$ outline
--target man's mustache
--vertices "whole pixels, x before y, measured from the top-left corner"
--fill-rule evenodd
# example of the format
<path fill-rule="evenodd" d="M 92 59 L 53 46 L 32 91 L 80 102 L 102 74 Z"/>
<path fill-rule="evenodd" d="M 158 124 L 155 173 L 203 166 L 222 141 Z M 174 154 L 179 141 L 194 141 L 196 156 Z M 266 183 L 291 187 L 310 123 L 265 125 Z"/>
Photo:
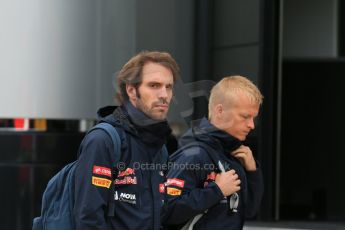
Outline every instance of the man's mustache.
<path fill-rule="evenodd" d="M 153 106 L 165 105 L 169 105 L 169 102 L 165 99 L 160 99 L 162 100 L 153 103 Z"/>

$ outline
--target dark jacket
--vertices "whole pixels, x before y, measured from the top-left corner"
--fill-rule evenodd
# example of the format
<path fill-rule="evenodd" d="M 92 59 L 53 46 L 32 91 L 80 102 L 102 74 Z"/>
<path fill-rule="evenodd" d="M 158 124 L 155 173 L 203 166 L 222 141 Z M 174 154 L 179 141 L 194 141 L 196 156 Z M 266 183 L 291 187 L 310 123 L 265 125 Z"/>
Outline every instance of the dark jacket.
<path fill-rule="evenodd" d="M 159 191 L 159 185 L 164 183 L 164 176 L 162 172 L 159 168 L 151 167 L 154 163 L 161 163 L 161 149 L 164 144 L 166 136 L 171 132 L 166 122 L 145 124 L 139 125 L 133 121 L 140 119 L 149 120 L 143 113 L 136 109 L 130 104 L 126 104 L 125 106 L 119 107 L 114 111 L 115 107 L 107 107 L 100 110 L 99 114 L 101 117 L 100 122 L 106 122 L 116 126 L 121 139 L 121 161 L 115 163 L 112 142 L 109 136 L 102 130 L 96 130 L 89 133 L 84 139 L 81 145 L 79 157 L 75 175 L 75 197 L 74 212 L 77 229 L 83 230 L 90 229 L 159 229 L 160 225 L 160 213 L 164 197 Z M 110 199 L 115 199 L 115 210 L 114 217 L 107 217 L 107 213 L 108 203 Z M 117 178 L 112 178 L 111 172 L 118 171 Z M 110 186 L 113 182 L 115 186 L 115 191 L 111 192 Z"/>
<path fill-rule="evenodd" d="M 164 225 L 182 225 L 188 220 L 208 209 L 207 213 L 195 224 L 194 229 L 242 229 L 245 218 L 254 216 L 259 208 L 263 193 L 263 182 L 261 169 L 258 167 L 255 172 L 247 172 L 238 160 L 229 154 L 240 146 L 241 142 L 224 132 L 216 128 L 206 119 L 202 119 L 198 125 L 189 130 L 180 140 L 180 148 L 184 149 L 173 154 L 170 160 L 176 164 L 169 170 L 167 177 L 167 200 L 165 208 L 165 213 L 162 219 Z M 229 198 L 224 198 L 221 191 L 214 181 L 215 177 L 215 173 L 219 173 L 218 165 L 215 163 L 215 159 L 220 160 L 226 170 L 234 169 L 239 176 L 241 183 L 241 189 L 238 193 L 239 197 L 237 212 L 230 211 L 229 206 Z M 201 142 L 207 145 L 207 149 L 201 146 L 183 147 L 191 143 L 199 143 Z"/>

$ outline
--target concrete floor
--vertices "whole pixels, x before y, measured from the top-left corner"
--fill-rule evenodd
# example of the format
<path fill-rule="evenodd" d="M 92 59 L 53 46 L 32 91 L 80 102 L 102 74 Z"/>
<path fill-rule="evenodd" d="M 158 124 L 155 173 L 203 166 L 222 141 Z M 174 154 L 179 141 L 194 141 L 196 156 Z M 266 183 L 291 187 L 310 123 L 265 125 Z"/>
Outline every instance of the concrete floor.
<path fill-rule="evenodd" d="M 245 226 L 243 230 L 309 230 L 345 230 L 345 222 L 343 223 L 337 223 L 315 222 L 282 222 L 278 221 L 280 222 L 246 222 Z"/>

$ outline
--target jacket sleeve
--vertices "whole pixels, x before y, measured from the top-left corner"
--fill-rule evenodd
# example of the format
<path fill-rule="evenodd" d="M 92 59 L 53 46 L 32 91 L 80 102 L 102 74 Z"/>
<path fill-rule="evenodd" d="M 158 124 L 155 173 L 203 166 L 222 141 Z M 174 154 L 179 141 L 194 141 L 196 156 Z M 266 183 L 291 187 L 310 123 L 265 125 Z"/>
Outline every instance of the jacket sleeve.
<path fill-rule="evenodd" d="M 257 165 L 257 170 L 253 172 L 246 172 L 247 178 L 248 187 L 248 191 L 246 205 L 246 218 L 251 218 L 255 216 L 259 209 L 263 195 L 264 189 L 263 177 L 261 168 L 260 167 L 258 163 Z"/>
<path fill-rule="evenodd" d="M 110 137 L 102 130 L 94 130 L 85 137 L 82 143 L 75 173 L 75 194 L 74 213 L 76 229 L 80 230 L 95 229 L 107 229 L 105 218 L 107 209 L 107 205 L 109 198 L 109 191 L 112 180 L 111 174 L 112 170 L 112 163 L 111 154 L 114 148 Z"/>
<path fill-rule="evenodd" d="M 218 186 L 213 182 L 209 183 L 205 188 L 203 183 L 206 181 L 207 173 L 206 167 L 204 167 L 206 162 L 201 160 L 199 157 L 208 153 L 201 154 L 201 149 L 194 148 L 192 149 L 188 149 L 188 154 L 182 152 L 174 161 L 174 165 L 172 165 L 167 175 L 166 190 L 166 201 L 163 209 L 162 220 L 163 225 L 177 225 L 183 223 L 206 210 L 214 205 L 222 199 L 223 195 Z"/>

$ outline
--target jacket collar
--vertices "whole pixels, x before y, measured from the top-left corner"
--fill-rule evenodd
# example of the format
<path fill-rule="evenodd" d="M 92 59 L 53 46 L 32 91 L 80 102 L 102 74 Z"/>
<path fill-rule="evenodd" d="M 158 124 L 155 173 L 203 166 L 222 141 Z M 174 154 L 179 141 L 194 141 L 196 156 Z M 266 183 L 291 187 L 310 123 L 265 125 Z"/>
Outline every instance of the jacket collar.
<path fill-rule="evenodd" d="M 115 118 L 118 120 L 125 129 L 141 139 L 145 143 L 152 146 L 161 148 L 164 143 L 165 145 L 167 137 L 171 134 L 171 130 L 166 120 L 162 121 L 157 121 L 150 118 L 145 114 L 141 111 L 136 108 L 129 102 L 128 102 L 123 105 L 115 110 L 114 113 Z"/>
<path fill-rule="evenodd" d="M 193 134 L 197 140 L 202 141 L 214 146 L 221 146 L 226 153 L 231 152 L 235 150 L 240 147 L 242 143 L 237 139 L 224 131 L 217 128 L 212 124 L 205 118 L 203 118 L 198 124 L 192 127 L 192 130 Z"/>

